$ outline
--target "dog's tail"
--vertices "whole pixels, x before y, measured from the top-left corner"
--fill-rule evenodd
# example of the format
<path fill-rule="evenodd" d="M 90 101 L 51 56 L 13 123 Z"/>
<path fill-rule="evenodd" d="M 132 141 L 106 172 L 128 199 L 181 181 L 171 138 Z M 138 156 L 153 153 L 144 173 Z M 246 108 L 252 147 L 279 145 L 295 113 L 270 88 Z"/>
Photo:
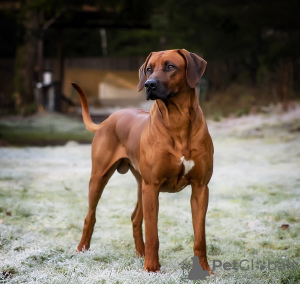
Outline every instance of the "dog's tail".
<path fill-rule="evenodd" d="M 93 122 L 90 115 L 87 99 L 85 94 L 83 90 L 76 84 L 72 82 L 72 86 L 75 88 L 78 93 L 80 97 L 82 108 L 82 114 L 83 120 L 85 125 L 88 130 L 95 133 L 100 127 L 100 124 L 98 125 Z"/>

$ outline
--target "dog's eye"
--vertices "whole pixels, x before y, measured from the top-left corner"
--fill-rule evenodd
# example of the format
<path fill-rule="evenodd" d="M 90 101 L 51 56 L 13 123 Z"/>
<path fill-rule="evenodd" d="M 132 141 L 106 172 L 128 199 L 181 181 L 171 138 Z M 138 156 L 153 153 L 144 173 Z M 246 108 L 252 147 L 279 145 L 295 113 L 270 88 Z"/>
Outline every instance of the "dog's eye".
<path fill-rule="evenodd" d="M 168 65 L 166 69 L 167 71 L 171 71 L 175 69 L 175 66 L 173 65 Z"/>
<path fill-rule="evenodd" d="M 152 69 L 153 68 L 150 67 L 146 68 L 146 72 L 147 74 L 151 74 L 152 73 Z"/>

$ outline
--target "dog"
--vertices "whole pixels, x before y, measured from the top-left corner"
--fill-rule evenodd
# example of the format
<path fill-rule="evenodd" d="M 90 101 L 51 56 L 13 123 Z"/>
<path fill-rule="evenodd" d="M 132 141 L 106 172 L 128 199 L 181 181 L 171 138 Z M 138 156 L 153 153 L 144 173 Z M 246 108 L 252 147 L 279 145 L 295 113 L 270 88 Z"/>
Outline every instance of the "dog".
<path fill-rule="evenodd" d="M 95 133 L 92 145 L 92 168 L 89 186 L 89 210 L 84 222 L 83 233 L 77 251 L 89 250 L 91 238 L 96 220 L 95 214 L 97 205 L 105 186 L 115 170 L 122 174 L 130 170 L 136 179 L 138 185 L 137 204 L 131 216 L 135 246 L 137 256 L 145 256 L 144 270 L 150 272 L 160 272 L 158 230 L 157 226 L 159 205 L 159 192 L 166 192 L 174 193 L 182 190 L 188 185 L 192 186 L 191 203 L 192 216 L 194 235 L 194 255 L 199 257 L 199 262 L 203 269 L 213 273 L 208 264 L 207 260 L 205 230 L 205 222 L 209 193 L 208 184 L 211 178 L 213 170 L 213 145 L 202 110 L 199 105 L 195 89 L 204 73 L 207 64 L 205 60 L 195 54 L 183 49 L 151 52 L 139 70 L 139 82 L 137 88 L 139 92 L 145 87 L 146 100 L 154 100 L 150 113 L 141 109 L 123 109 L 112 114 L 105 121 L 98 125 L 93 122 L 90 116 L 86 96 L 80 87 L 74 83 L 71 83 L 81 97 L 83 122 L 88 130 Z M 145 223 L 145 244 L 143 238 L 142 225 L 143 219 Z"/>

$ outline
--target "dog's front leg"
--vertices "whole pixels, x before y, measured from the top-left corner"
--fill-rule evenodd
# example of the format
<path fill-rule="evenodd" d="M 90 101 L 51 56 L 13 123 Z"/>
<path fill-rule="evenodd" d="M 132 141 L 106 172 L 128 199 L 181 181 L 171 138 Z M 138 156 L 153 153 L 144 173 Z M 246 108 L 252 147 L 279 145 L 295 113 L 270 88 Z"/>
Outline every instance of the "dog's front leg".
<path fill-rule="evenodd" d="M 157 223 L 158 219 L 159 200 L 158 199 L 159 191 L 159 187 L 151 184 L 146 184 L 143 180 L 142 189 L 142 193 L 143 213 L 145 224 L 145 257 L 144 270 L 149 272 L 153 272 L 160 271 L 159 258 L 158 254 L 159 244 Z"/>
<path fill-rule="evenodd" d="M 209 192 L 207 185 L 199 185 L 196 182 L 192 184 L 191 207 L 192 211 L 192 215 L 194 234 L 194 256 L 198 256 L 200 264 L 204 270 L 210 271 L 210 274 L 214 274 L 210 268 L 207 261 L 206 246 L 205 225 L 205 221 L 208 204 Z"/>

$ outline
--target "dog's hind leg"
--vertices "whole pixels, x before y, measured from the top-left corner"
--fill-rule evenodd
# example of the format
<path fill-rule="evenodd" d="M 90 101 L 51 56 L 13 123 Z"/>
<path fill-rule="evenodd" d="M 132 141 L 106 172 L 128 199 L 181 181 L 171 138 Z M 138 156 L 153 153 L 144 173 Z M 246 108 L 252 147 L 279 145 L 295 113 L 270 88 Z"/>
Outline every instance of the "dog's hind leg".
<path fill-rule="evenodd" d="M 92 147 L 92 171 L 90 180 L 89 185 L 89 195 L 88 199 L 89 205 L 88 213 L 85 219 L 84 224 L 82 237 L 80 242 L 77 248 L 78 251 L 82 251 L 90 249 L 90 243 L 96 221 L 96 209 L 99 201 L 101 197 L 103 191 L 108 181 L 120 164 L 124 155 L 124 151 L 112 138 L 108 142 L 107 136 L 99 131 L 95 136 Z M 108 151 L 107 148 L 102 146 L 109 143 L 111 147 Z"/>
<path fill-rule="evenodd" d="M 138 186 L 137 198 L 137 202 L 134 210 L 131 216 L 133 232 L 133 235 L 135 243 L 136 255 L 139 256 L 144 256 L 145 254 L 145 247 L 143 239 L 142 225 L 143 221 L 143 217 L 142 198 L 142 179 L 139 173 L 130 165 L 130 169 L 134 176 L 135 176 Z"/>
<path fill-rule="evenodd" d="M 78 251 L 82 251 L 90 249 L 90 243 L 96 221 L 96 211 L 97 205 L 104 189 L 109 179 L 115 171 L 118 165 L 113 165 L 103 177 L 100 173 L 95 173 L 91 176 L 89 184 L 89 206 L 88 213 L 85 219 L 84 224 L 82 237 L 80 242 L 77 248 Z"/>

